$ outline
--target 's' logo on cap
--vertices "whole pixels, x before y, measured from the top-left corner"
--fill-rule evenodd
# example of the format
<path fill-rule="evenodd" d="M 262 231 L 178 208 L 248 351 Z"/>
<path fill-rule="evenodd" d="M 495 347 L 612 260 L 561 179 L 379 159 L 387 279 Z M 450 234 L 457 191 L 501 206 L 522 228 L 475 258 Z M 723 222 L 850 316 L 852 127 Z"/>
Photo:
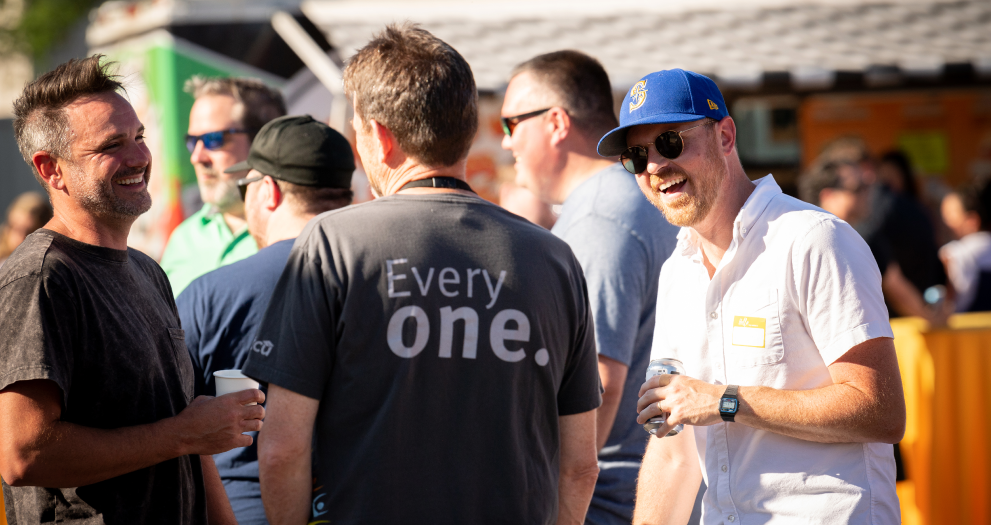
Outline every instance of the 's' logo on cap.
<path fill-rule="evenodd" d="M 645 88 L 646 82 L 645 80 L 641 80 L 634 85 L 630 92 L 630 97 L 632 100 L 629 105 L 630 112 L 642 106 L 645 100 L 647 89 Z"/>
<path fill-rule="evenodd" d="M 707 99 L 708 105 L 711 110 L 719 110 L 719 109 L 718 105 L 711 100 L 709 99 Z"/>

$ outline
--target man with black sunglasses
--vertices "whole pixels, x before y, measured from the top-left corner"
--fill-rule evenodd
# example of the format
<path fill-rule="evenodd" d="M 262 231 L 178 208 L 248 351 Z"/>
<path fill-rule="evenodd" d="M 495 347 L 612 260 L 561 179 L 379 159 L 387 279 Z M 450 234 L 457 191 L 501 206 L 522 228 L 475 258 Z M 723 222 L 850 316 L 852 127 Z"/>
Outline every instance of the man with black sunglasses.
<path fill-rule="evenodd" d="M 683 227 L 676 250 L 661 270 L 652 359 L 673 358 L 682 361 L 687 374 L 653 376 L 640 388 L 639 422 L 666 416 L 657 437 L 682 424 L 685 428 L 678 436 L 650 438 L 638 483 L 635 523 L 685 523 L 700 475 L 708 487 L 703 499 L 703 523 L 761 523 L 774 520 L 808 523 L 899 523 L 892 444 L 900 440 L 905 427 L 905 408 L 897 362 L 881 290 L 881 277 L 866 242 L 846 223 L 820 209 L 783 194 L 771 175 L 751 182 L 742 168 L 736 149 L 736 127 L 715 84 L 704 75 L 676 69 L 649 74 L 635 84 L 623 101 L 619 127 L 602 137 L 597 150 L 604 156 L 620 155 L 646 195 L 672 223 Z"/>
<path fill-rule="evenodd" d="M 597 414 L 597 445 L 600 473 L 585 522 L 589 524 L 629 524 L 633 513 L 636 479 L 648 435 L 636 421 L 636 402 L 649 359 L 657 291 L 657 276 L 676 243 L 677 228 L 670 225 L 658 210 L 641 197 L 636 181 L 614 158 L 602 159 L 594 150 L 599 137 L 617 125 L 608 75 L 596 59 L 575 51 L 558 51 L 533 58 L 515 67 L 503 103 L 504 148 L 512 151 L 516 159 L 517 183 L 532 190 L 543 202 L 563 205 L 552 232 L 569 244 L 584 270 L 593 314 L 599 374 L 603 385 L 603 403 Z"/>
<path fill-rule="evenodd" d="M 258 249 L 247 228 L 243 203 L 239 196 L 237 182 L 246 175 L 246 171 L 227 173 L 227 168 L 246 159 L 254 137 L 265 123 L 287 113 L 281 93 L 258 80 L 241 78 L 206 78 L 195 76 L 186 83 L 185 89 L 195 98 L 185 141 L 196 175 L 200 198 L 205 205 L 184 221 L 172 232 L 161 261 L 176 297 L 196 278 L 219 267 L 242 259 L 255 253 Z"/>

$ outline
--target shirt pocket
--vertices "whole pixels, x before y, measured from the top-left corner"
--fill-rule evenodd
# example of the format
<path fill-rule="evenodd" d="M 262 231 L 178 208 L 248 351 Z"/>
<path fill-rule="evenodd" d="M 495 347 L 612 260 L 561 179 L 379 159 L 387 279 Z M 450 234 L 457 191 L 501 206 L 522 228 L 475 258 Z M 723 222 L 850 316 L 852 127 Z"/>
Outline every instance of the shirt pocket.
<path fill-rule="evenodd" d="M 777 289 L 762 289 L 750 291 L 735 292 L 731 306 L 732 323 L 729 332 L 730 343 L 727 354 L 728 361 L 739 367 L 753 367 L 776 364 L 782 360 L 784 356 L 780 324 L 778 293 Z"/>
<path fill-rule="evenodd" d="M 177 328 L 168 328 L 174 357 L 176 366 L 184 396 L 188 405 L 193 400 L 194 385 L 194 371 L 184 338 L 184 330 Z"/>

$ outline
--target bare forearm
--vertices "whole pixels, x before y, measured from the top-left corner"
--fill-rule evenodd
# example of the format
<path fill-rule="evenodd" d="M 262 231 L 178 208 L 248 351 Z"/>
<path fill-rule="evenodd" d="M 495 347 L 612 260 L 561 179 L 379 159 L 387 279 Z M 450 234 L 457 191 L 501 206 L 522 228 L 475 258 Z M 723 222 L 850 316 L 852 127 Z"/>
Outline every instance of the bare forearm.
<path fill-rule="evenodd" d="M 270 412 L 266 425 L 261 432 L 258 439 L 260 484 L 265 511 L 269 522 L 273 525 L 305 525 L 309 519 L 312 493 L 312 482 L 311 471 L 313 428 L 320 402 L 270 383 L 268 408 Z"/>
<path fill-rule="evenodd" d="M 574 524 L 583 524 L 594 489 L 598 474 L 598 467 L 593 465 L 581 471 L 562 472 L 559 481 L 559 512 L 557 525 Z"/>
<path fill-rule="evenodd" d="M 568 524 L 580 525 L 584 522 L 598 474 L 597 454 L 595 448 L 596 410 L 559 417 L 561 444 L 559 486 L 559 510 L 557 523 L 561 525 Z"/>
<path fill-rule="evenodd" d="M 164 420 L 152 424 L 109 430 L 91 428 L 64 422 L 56 422 L 42 440 L 17 447 L 18 453 L 4 456 L 4 470 L 0 473 L 9 484 L 17 486 L 74 487 L 92 484 L 157 464 L 179 456 L 183 454 L 169 431 L 169 422 Z"/>
<path fill-rule="evenodd" d="M 601 406 L 596 411 L 596 451 L 601 450 L 605 445 L 612 430 L 622 397 L 628 370 L 626 365 L 610 358 L 600 355 L 598 367 L 603 390 Z"/>
<path fill-rule="evenodd" d="M 741 387 L 739 394 L 739 410 L 735 418 L 738 423 L 808 441 L 828 443 L 851 442 L 883 442 L 894 443 L 901 439 L 901 431 L 898 423 L 899 409 L 885 399 L 871 398 L 853 386 L 845 384 L 834 384 L 820 389 L 796 391 L 779 390 L 766 387 Z M 904 419 L 904 408 L 900 409 L 900 417 Z"/>
<path fill-rule="evenodd" d="M 606 391 L 602 397 L 602 404 L 597 410 L 596 419 L 596 450 L 601 450 L 605 445 L 614 425 L 621 397 L 621 393 L 611 392 Z"/>
<path fill-rule="evenodd" d="M 202 455 L 200 457 L 204 482 L 209 525 L 237 525 L 237 521 L 212 456 Z"/>
<path fill-rule="evenodd" d="M 312 491 L 311 476 L 311 455 L 308 449 L 292 456 L 280 455 L 276 457 L 260 455 L 260 479 L 262 498 L 268 520 L 272 525 L 302 525 L 307 523 L 310 513 L 310 500 Z"/>
<path fill-rule="evenodd" d="M 634 512 L 633 523 L 637 525 L 682 525 L 688 522 L 701 479 L 701 473 L 693 443 L 694 437 L 690 427 L 686 427 L 686 431 L 675 437 L 666 438 L 650 437 L 637 482 L 636 506 Z"/>
<path fill-rule="evenodd" d="M 0 392 L 0 474 L 13 486 L 74 487 L 96 483 L 188 454 L 212 454 L 251 444 L 251 438 L 240 433 L 261 428 L 264 409 L 259 406 L 245 406 L 244 403 L 264 401 L 264 397 L 259 390 L 239 392 L 216 399 L 199 397 L 178 415 L 149 424 L 113 429 L 98 429 L 61 421 L 61 394 L 56 384 L 47 380 L 33 380 L 16 383 Z"/>

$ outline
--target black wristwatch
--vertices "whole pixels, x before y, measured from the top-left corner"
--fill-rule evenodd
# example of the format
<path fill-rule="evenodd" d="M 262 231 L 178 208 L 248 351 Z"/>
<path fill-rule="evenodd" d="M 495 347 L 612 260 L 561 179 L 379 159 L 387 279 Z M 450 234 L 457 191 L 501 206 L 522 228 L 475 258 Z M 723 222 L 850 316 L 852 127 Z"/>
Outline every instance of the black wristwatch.
<path fill-rule="evenodd" d="M 720 400 L 719 407 L 720 417 L 727 422 L 735 422 L 735 416 L 738 410 L 739 404 L 737 396 L 738 386 L 734 385 L 728 385 L 723 395 Z"/>

